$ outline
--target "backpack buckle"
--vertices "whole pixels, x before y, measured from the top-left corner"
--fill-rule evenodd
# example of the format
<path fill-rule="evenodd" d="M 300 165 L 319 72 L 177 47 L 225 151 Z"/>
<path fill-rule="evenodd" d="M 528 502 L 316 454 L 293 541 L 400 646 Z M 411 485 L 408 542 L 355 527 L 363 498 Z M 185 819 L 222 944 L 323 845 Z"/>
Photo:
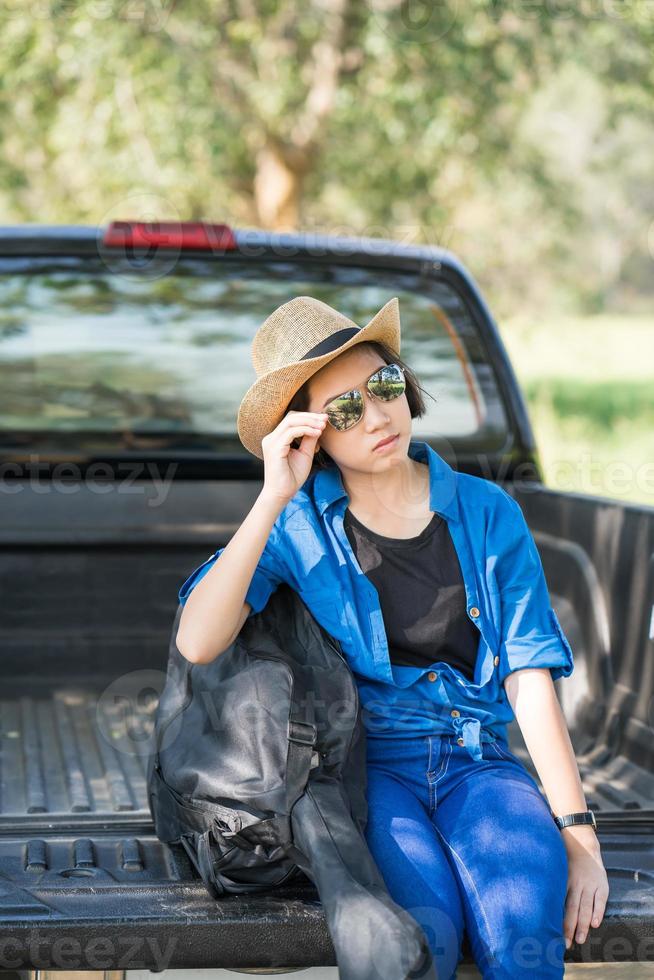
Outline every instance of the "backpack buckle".
<path fill-rule="evenodd" d="M 221 830 L 220 832 L 222 837 L 228 841 L 229 843 L 239 847 L 240 849 L 250 851 L 254 850 L 256 845 L 242 836 L 243 832 L 248 828 L 243 828 L 238 831 L 234 830 L 225 832 Z"/>
<path fill-rule="evenodd" d="M 288 740 L 297 743 L 313 747 L 316 743 L 317 739 L 317 733 L 316 726 L 308 723 L 289 720 L 288 725 L 287 736 Z"/>

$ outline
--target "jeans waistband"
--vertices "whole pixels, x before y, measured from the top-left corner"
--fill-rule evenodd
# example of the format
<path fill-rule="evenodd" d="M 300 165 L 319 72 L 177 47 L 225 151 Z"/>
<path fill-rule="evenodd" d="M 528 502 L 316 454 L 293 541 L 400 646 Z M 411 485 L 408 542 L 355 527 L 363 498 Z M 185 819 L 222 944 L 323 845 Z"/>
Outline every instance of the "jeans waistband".
<path fill-rule="evenodd" d="M 486 731 L 487 730 L 481 730 L 479 737 L 479 742 L 482 743 L 498 741 L 498 737 L 493 734 Z M 451 741 L 457 741 L 460 737 L 465 737 L 457 732 L 441 733 L 438 737 Z"/>
<path fill-rule="evenodd" d="M 481 743 L 491 743 L 499 740 L 495 734 L 481 727 L 479 719 L 460 717 L 453 720 L 452 730 L 443 733 L 423 734 L 399 733 L 394 737 L 394 741 L 400 742 L 412 742 L 416 738 L 439 738 L 451 742 L 458 742 L 459 739 L 463 739 L 463 744 L 473 759 L 481 761 L 483 757 Z M 374 735 L 368 733 L 367 739 L 373 742 L 377 741 L 384 742 L 386 738 L 375 739 Z"/>

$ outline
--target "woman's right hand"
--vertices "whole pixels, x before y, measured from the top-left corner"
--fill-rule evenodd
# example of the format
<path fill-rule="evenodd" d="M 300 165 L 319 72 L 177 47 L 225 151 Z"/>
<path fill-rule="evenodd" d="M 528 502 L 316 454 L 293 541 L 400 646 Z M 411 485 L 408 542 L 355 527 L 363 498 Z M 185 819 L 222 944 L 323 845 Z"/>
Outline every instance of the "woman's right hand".
<path fill-rule="evenodd" d="M 307 479 L 312 465 L 317 441 L 327 423 L 327 413 L 320 413 L 289 411 L 274 429 L 263 438 L 261 444 L 264 456 L 264 482 L 263 493 L 285 505 L 295 494 Z M 291 447 L 291 443 L 301 436 L 301 441 L 297 449 Z"/>

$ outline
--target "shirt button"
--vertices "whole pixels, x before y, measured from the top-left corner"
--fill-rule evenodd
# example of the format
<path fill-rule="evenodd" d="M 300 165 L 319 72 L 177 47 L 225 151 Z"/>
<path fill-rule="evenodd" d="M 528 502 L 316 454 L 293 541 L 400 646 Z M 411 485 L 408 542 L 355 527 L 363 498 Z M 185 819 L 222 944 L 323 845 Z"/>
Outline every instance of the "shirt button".
<path fill-rule="evenodd" d="M 451 712 L 451 716 L 454 717 L 459 717 L 460 715 L 460 711 L 456 709 L 453 709 Z"/>
<path fill-rule="evenodd" d="M 473 606 L 469 609 L 470 614 L 473 618 L 477 618 L 480 614 L 480 612 L 478 608 Z"/>
<path fill-rule="evenodd" d="M 500 660 L 499 656 L 495 656 L 494 661 L 494 665 L 497 666 L 499 665 Z"/>
<path fill-rule="evenodd" d="M 458 737 L 460 738 L 457 738 L 457 744 L 460 746 L 464 746 L 464 740 L 462 737 Z"/>
<path fill-rule="evenodd" d="M 438 673 L 433 671 L 430 671 L 427 676 L 430 682 L 431 681 L 435 681 L 438 677 Z"/>

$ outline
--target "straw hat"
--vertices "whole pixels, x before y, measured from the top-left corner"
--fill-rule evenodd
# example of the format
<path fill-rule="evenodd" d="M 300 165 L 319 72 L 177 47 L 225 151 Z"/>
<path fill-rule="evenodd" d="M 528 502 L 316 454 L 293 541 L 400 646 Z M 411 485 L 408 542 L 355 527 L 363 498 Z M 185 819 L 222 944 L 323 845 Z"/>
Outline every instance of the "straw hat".
<path fill-rule="evenodd" d="M 307 379 L 340 354 L 363 341 L 382 341 L 400 355 L 400 322 L 398 297 L 391 298 L 373 317 L 365 327 L 360 327 L 349 318 L 318 299 L 308 296 L 299 296 L 283 304 L 271 313 L 257 330 L 252 343 L 251 354 L 257 378 L 245 394 L 239 407 L 237 421 L 238 435 L 245 448 L 260 459 L 264 458 L 261 441 L 282 419 L 291 400 Z"/>

